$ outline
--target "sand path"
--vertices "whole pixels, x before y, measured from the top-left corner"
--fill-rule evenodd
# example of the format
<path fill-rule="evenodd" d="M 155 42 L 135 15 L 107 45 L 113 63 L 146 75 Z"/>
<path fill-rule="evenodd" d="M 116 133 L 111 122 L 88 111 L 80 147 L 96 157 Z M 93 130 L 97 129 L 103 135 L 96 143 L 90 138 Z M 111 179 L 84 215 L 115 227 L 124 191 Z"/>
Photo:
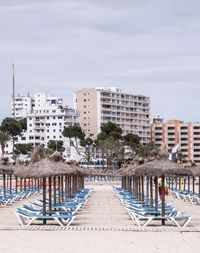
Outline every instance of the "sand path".
<path fill-rule="evenodd" d="M 98 227 L 107 227 L 111 228 L 118 227 L 122 227 L 133 226 L 133 223 L 130 218 L 128 214 L 124 208 L 121 203 L 112 190 L 112 185 L 96 185 L 92 187 L 94 190 L 85 206 L 79 211 L 77 218 L 73 224 L 75 226 Z"/>

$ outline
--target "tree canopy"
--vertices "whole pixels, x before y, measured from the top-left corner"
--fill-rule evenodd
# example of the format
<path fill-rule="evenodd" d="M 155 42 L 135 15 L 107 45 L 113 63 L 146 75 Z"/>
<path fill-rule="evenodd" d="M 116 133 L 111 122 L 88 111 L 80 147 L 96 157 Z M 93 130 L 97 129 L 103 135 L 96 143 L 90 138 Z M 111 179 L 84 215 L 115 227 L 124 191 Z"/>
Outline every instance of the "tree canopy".
<path fill-rule="evenodd" d="M 72 138 L 77 138 L 81 140 L 84 139 L 85 135 L 80 126 L 74 125 L 75 126 L 64 127 L 63 134 L 64 137 L 67 137 L 71 139 Z"/>
<path fill-rule="evenodd" d="M 76 150 L 79 155 L 80 155 L 80 153 L 78 149 L 78 140 L 84 140 L 85 136 L 84 132 L 83 131 L 80 126 L 76 125 L 72 126 L 66 127 L 64 127 L 63 133 L 62 133 L 64 137 L 65 137 L 69 138 L 72 144 Z"/>
<path fill-rule="evenodd" d="M 27 129 L 27 119 L 25 118 L 21 118 L 23 119 L 19 119 L 18 121 L 21 127 L 21 129 L 26 131 Z"/>
<path fill-rule="evenodd" d="M 102 126 L 101 127 L 101 132 L 98 134 L 97 139 L 98 140 L 104 140 L 108 138 L 109 137 L 113 137 L 113 139 L 120 139 L 122 138 L 122 134 L 123 132 L 121 128 L 114 123 L 109 121 L 110 122 L 108 122 Z"/>
<path fill-rule="evenodd" d="M 65 148 L 63 146 L 63 141 L 59 140 L 50 140 L 47 145 L 48 148 L 54 151 L 64 152 L 65 150 Z"/>
<path fill-rule="evenodd" d="M 2 156 L 3 156 L 5 152 L 4 153 L 5 147 L 7 142 L 11 140 L 12 138 L 8 132 L 3 132 L 5 131 L 0 130 L 0 143 L 2 151 Z"/>
<path fill-rule="evenodd" d="M 1 130 L 8 133 L 13 137 L 14 137 L 21 134 L 22 130 L 22 128 L 19 122 L 15 119 L 11 117 L 9 117 L 5 118 L 2 122 L 1 127 L 0 125 L 0 130 Z"/>
<path fill-rule="evenodd" d="M 33 148 L 31 143 L 23 144 L 22 144 L 18 143 L 20 144 L 15 144 L 15 153 L 18 154 L 25 154 L 23 155 L 29 154 L 32 150 Z"/>

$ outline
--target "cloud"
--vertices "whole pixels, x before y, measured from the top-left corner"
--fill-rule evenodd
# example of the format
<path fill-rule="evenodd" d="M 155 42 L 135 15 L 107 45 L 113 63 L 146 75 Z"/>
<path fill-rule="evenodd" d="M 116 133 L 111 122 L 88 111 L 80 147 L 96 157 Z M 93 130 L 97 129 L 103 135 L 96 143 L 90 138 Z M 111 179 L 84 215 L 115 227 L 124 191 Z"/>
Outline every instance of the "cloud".
<path fill-rule="evenodd" d="M 74 1 L 58 0 L 1 0 L 0 7 L 0 96 L 0 119 L 10 114 L 10 107 L 9 102 L 12 91 L 12 78 L 11 65 L 14 61 L 16 68 L 16 85 L 17 93 L 26 94 L 29 90 L 32 94 L 37 91 L 46 91 L 52 94 L 63 96 L 66 103 L 72 105 L 72 94 L 76 89 L 89 86 L 106 85 L 123 87 L 125 91 L 135 93 L 150 95 L 152 103 L 152 114 L 160 114 L 167 119 L 178 118 L 188 121 L 200 121 L 200 113 L 193 108 L 199 108 L 199 98 L 196 94 L 200 94 L 199 75 L 200 55 L 199 47 L 200 39 L 200 3 L 196 0 L 168 0 L 164 1 L 154 0 L 143 0 L 139 1 L 133 0 L 78 0 Z"/>

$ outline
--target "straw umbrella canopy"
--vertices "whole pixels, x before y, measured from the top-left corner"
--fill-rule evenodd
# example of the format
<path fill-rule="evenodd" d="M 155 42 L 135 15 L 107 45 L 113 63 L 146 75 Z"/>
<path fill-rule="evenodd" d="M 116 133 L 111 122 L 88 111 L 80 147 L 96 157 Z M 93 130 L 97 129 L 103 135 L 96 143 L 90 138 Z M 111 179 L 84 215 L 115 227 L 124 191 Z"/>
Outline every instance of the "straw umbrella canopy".
<path fill-rule="evenodd" d="M 135 174 L 135 172 L 139 165 L 137 163 L 133 163 L 135 164 L 132 164 L 128 166 L 126 166 L 120 169 L 118 172 L 120 175 L 121 176 L 134 176 Z"/>
<path fill-rule="evenodd" d="M 16 168 L 20 168 L 20 166 L 16 165 L 0 165 L 0 172 L 1 174 L 6 173 L 13 173 L 14 172 Z"/>
<path fill-rule="evenodd" d="M 61 162 L 55 162 L 45 158 L 35 163 L 31 163 L 27 166 L 21 166 L 15 169 L 14 173 L 15 175 L 16 176 L 24 178 L 40 178 L 44 177 L 60 175 L 65 173 L 65 171 Z"/>
<path fill-rule="evenodd" d="M 87 168 L 82 168 L 77 164 L 73 162 L 66 162 L 68 163 L 64 163 L 64 169 L 66 169 L 66 174 L 71 175 L 69 174 L 73 175 L 88 176 L 90 175 L 90 170 L 86 169 Z"/>
<path fill-rule="evenodd" d="M 135 173 L 136 175 L 151 176 L 177 176 L 175 175 L 182 176 L 187 176 L 192 175 L 191 169 L 187 168 L 183 168 L 179 165 L 167 159 L 163 158 L 161 159 L 157 159 L 143 164 L 139 166 L 135 169 Z"/>
<path fill-rule="evenodd" d="M 200 176 L 200 165 L 196 165 L 198 166 L 193 166 L 188 168 L 186 168 L 190 170 L 192 175 L 195 177 Z"/>

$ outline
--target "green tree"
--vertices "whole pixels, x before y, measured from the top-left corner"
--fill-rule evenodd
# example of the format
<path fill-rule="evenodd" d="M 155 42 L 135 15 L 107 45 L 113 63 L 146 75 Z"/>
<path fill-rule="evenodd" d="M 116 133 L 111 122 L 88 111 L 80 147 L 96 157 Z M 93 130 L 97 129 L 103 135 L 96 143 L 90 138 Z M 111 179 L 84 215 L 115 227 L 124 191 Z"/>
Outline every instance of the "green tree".
<path fill-rule="evenodd" d="M 23 118 L 19 120 L 18 121 L 21 127 L 21 129 L 26 131 L 27 129 L 27 119 L 25 118 Z"/>
<path fill-rule="evenodd" d="M 141 138 L 137 135 L 130 133 L 126 134 L 128 135 L 123 136 L 124 144 L 131 147 L 135 148 L 136 147 L 140 144 Z"/>
<path fill-rule="evenodd" d="M 2 156 L 4 156 L 5 150 L 4 152 L 6 144 L 6 143 L 10 141 L 12 138 L 8 132 L 5 132 L 0 130 L 0 143 L 2 152 Z"/>
<path fill-rule="evenodd" d="M 116 139 L 112 136 L 111 136 L 106 139 L 102 140 L 98 140 L 97 142 L 97 146 L 100 150 L 101 152 L 103 157 L 105 156 L 106 158 L 107 168 L 111 168 L 113 164 L 113 162 L 115 162 L 119 165 L 121 162 L 123 156 L 124 148 L 123 143 L 119 140 Z"/>
<path fill-rule="evenodd" d="M 80 141 L 80 145 L 84 147 L 93 145 L 94 143 L 93 139 L 92 139 L 88 137 L 89 138 L 83 139 Z"/>
<path fill-rule="evenodd" d="M 80 126 L 74 125 L 75 126 L 65 127 L 64 128 L 63 133 L 62 133 L 64 137 L 66 137 L 70 139 L 70 141 L 74 147 L 77 151 L 77 152 L 80 156 L 80 152 L 78 150 L 78 140 L 84 140 L 85 136 L 85 135 Z"/>
<path fill-rule="evenodd" d="M 157 156 L 159 152 L 159 148 L 157 147 L 153 141 L 150 141 L 150 142 L 144 145 L 141 144 L 137 146 L 136 150 L 135 150 L 138 155 L 143 158 L 153 157 Z"/>
<path fill-rule="evenodd" d="M 111 122 L 108 122 L 101 127 L 101 132 L 98 134 L 96 142 L 97 148 L 101 151 L 103 158 L 104 156 L 106 157 L 107 167 L 110 168 L 112 167 L 113 163 L 114 162 L 118 164 L 120 166 L 124 156 L 124 147 L 122 141 L 123 140 L 122 135 L 123 132 L 121 128 L 116 124 Z"/>
<path fill-rule="evenodd" d="M 22 130 L 22 128 L 19 122 L 15 119 L 11 117 L 9 117 L 5 118 L 2 122 L 1 127 L 0 125 L 0 130 L 5 131 L 3 132 L 7 132 L 13 137 L 14 137 L 21 134 Z"/>
<path fill-rule="evenodd" d="M 59 140 L 50 140 L 47 145 L 48 148 L 54 151 L 63 152 L 65 151 L 65 148 L 63 146 L 63 141 Z"/>
<path fill-rule="evenodd" d="M 88 165 L 89 163 L 92 159 L 94 156 L 94 147 L 96 146 L 93 139 L 92 139 L 88 137 L 88 138 L 85 139 L 80 141 L 80 145 L 84 147 L 85 147 L 85 152 L 84 150 L 83 158 L 87 163 Z"/>
<path fill-rule="evenodd" d="M 104 140 L 108 138 L 109 137 L 113 137 L 113 139 L 120 139 L 122 138 L 122 134 L 123 132 L 121 128 L 116 124 L 111 122 L 108 122 L 102 126 L 101 127 L 101 132 L 98 134 L 97 139 L 100 140 Z"/>
<path fill-rule="evenodd" d="M 0 129 L 1 130 L 5 132 L 7 132 L 12 136 L 13 144 L 13 156 L 14 154 L 15 144 L 15 140 L 14 138 L 19 135 L 21 134 L 22 130 L 22 128 L 19 122 L 15 119 L 11 117 L 8 117 L 4 119 L 1 124 Z"/>
<path fill-rule="evenodd" d="M 34 149 L 33 148 L 31 143 L 26 143 L 28 144 L 16 144 L 15 147 L 15 153 L 18 154 L 22 154 L 26 155 L 30 153 L 32 153 L 30 152 Z"/>
<path fill-rule="evenodd" d="M 136 157 L 137 151 L 140 147 L 142 147 L 141 143 L 140 145 L 141 138 L 137 135 L 130 133 L 126 134 L 128 135 L 123 136 L 123 141 L 124 145 L 126 148 L 126 152 L 125 157 L 129 159 L 134 159 L 135 155 Z"/>

